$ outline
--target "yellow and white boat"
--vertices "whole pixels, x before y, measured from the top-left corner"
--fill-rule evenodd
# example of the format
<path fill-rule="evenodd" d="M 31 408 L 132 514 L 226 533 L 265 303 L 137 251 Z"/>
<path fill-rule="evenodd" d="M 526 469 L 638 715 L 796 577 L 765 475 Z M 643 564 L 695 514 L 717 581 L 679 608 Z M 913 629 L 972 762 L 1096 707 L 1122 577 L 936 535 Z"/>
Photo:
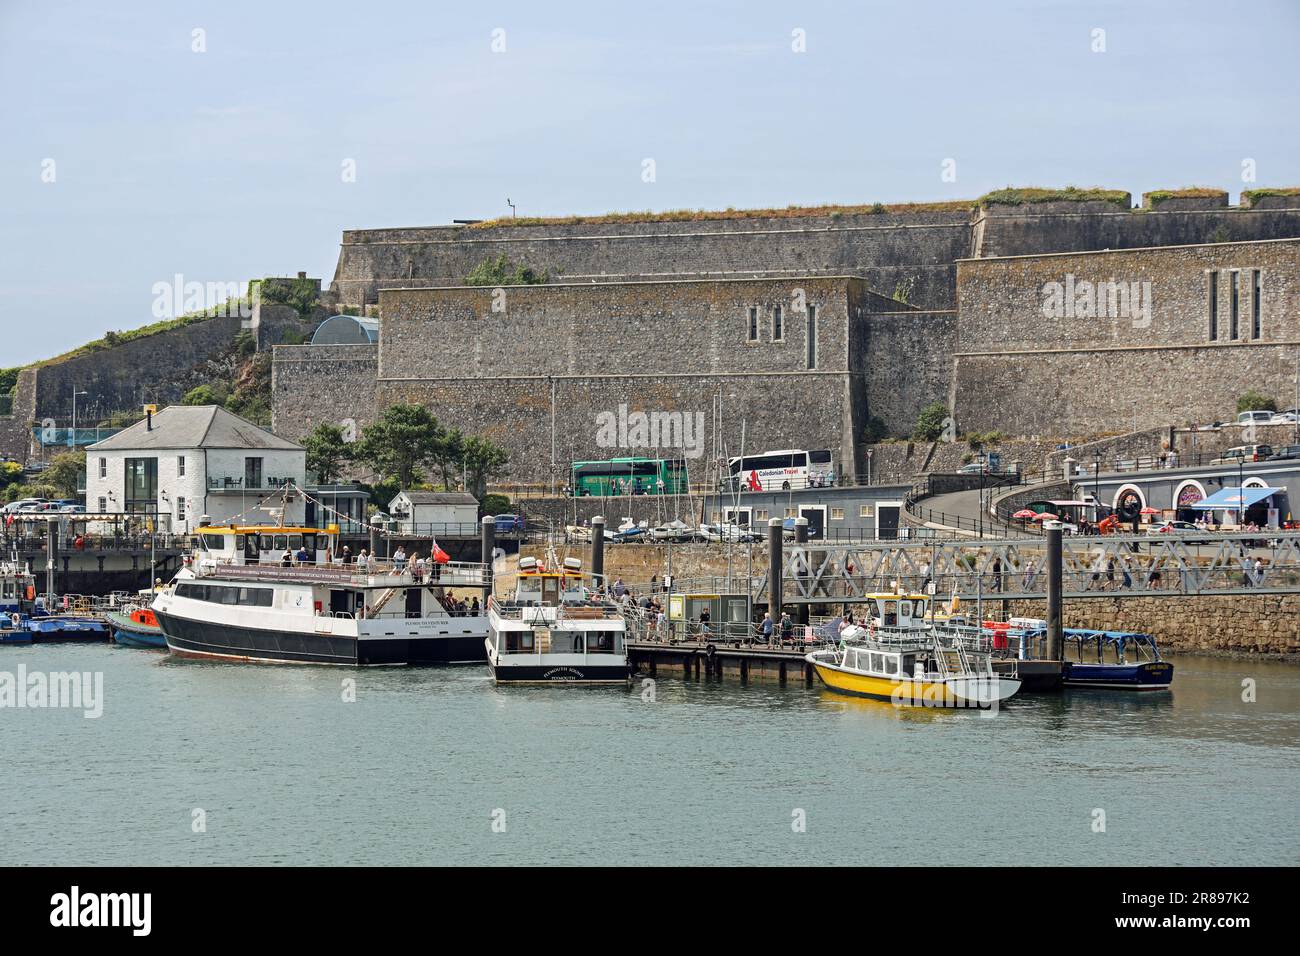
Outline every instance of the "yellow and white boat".
<path fill-rule="evenodd" d="M 899 706 L 988 709 L 1017 694 L 1021 684 L 1019 679 L 994 673 L 989 655 L 968 650 L 961 645 L 944 646 L 924 619 L 930 598 L 926 595 L 889 593 L 868 595 L 874 610 L 869 626 L 850 625 L 842 630 L 838 645 L 805 656 L 825 686 L 838 693 L 887 701 Z"/>

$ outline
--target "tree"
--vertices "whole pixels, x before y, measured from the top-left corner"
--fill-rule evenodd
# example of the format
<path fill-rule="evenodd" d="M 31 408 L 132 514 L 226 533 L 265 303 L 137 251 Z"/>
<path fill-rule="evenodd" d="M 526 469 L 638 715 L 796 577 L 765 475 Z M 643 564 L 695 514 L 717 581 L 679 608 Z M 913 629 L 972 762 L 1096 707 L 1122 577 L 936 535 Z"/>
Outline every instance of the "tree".
<path fill-rule="evenodd" d="M 187 392 L 182 399 L 182 404 L 189 406 L 202 406 L 211 405 L 224 406 L 229 396 L 227 389 L 222 385 L 209 383 L 200 385 Z"/>
<path fill-rule="evenodd" d="M 1248 411 L 1258 410 L 1277 411 L 1276 401 L 1251 388 L 1237 399 L 1237 413 Z"/>
<path fill-rule="evenodd" d="M 337 480 L 341 474 L 342 465 L 352 459 L 354 449 L 346 440 L 342 426 L 330 423 L 322 423 L 302 442 L 307 451 L 306 462 L 308 471 L 316 476 L 318 484 L 327 484 Z"/>
<path fill-rule="evenodd" d="M 397 404 L 387 408 L 373 424 L 366 428 L 356 450 L 356 458 L 368 464 L 382 478 L 396 479 L 400 489 L 409 489 L 421 477 L 420 466 L 435 460 L 440 447 L 443 432 L 436 418 L 423 405 Z"/>
<path fill-rule="evenodd" d="M 58 497 L 70 499 L 78 497 L 81 481 L 86 469 L 86 454 L 84 450 L 70 450 L 54 456 L 50 464 L 41 477 L 41 481 L 55 489 Z"/>
<path fill-rule="evenodd" d="M 920 441 L 933 441 L 941 437 L 951 421 L 948 411 L 944 403 L 936 401 L 925 407 L 920 414 L 913 432 L 913 439 Z"/>
<path fill-rule="evenodd" d="M 494 287 L 500 286 L 542 284 L 548 281 L 548 277 L 545 273 L 539 274 L 527 266 L 511 263 L 503 253 L 495 259 L 489 258 L 480 263 L 466 278 L 466 285 Z"/>
<path fill-rule="evenodd" d="M 444 490 L 451 490 L 456 476 L 464 466 L 466 438 L 457 427 L 450 427 L 442 433 L 435 459 L 436 463 L 441 473 Z"/>
<path fill-rule="evenodd" d="M 470 493 L 480 500 L 484 497 L 487 484 L 490 480 L 503 474 L 509 461 L 509 456 L 506 450 L 487 439 L 475 435 L 465 439 L 464 455 Z"/>

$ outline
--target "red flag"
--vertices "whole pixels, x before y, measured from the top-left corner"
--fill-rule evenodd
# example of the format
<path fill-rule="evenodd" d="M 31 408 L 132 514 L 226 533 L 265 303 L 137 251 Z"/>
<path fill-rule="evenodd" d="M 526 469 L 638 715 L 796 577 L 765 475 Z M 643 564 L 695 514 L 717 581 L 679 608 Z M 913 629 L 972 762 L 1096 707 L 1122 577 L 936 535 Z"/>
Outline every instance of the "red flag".
<path fill-rule="evenodd" d="M 450 556 L 440 547 L 435 544 L 432 556 L 433 562 L 440 564 L 445 564 L 450 562 Z"/>

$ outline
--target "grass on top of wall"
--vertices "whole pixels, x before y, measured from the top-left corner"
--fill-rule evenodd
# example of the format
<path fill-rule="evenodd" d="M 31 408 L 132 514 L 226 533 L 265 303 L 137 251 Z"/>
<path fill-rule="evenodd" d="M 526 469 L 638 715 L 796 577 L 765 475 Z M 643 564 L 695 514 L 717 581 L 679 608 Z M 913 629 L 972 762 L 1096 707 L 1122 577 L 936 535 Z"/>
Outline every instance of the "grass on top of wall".
<path fill-rule="evenodd" d="M 982 205 L 992 204 L 1018 206 L 1054 202 L 1077 202 L 1102 201 L 1111 203 L 1124 210 L 1130 209 L 1130 195 L 1127 191 L 1107 189 L 1096 187 L 1081 189 L 1072 185 L 1062 189 L 1035 187 L 1008 187 L 986 193 L 977 201 Z"/>
<path fill-rule="evenodd" d="M 1220 199 L 1226 204 L 1228 196 L 1227 191 L 1210 187 L 1185 187 L 1177 189 L 1164 189 L 1152 191 L 1144 194 L 1144 198 L 1151 207 L 1155 207 L 1161 203 L 1176 198 L 1209 198 Z"/>
<path fill-rule="evenodd" d="M 892 204 L 879 203 L 856 205 L 829 204 L 810 206 L 791 205 L 784 208 L 748 209 L 639 211 L 560 217 L 539 217 L 501 218 L 479 222 L 467 227 L 474 229 L 526 226 L 669 222 L 773 218 L 780 219 L 827 216 L 837 218 L 846 215 L 864 215 L 970 211 L 976 204 L 970 200 Z"/>
<path fill-rule="evenodd" d="M 1295 197 L 1300 196 L 1300 185 L 1291 187 L 1272 187 L 1255 189 L 1243 191 L 1241 195 L 1244 200 L 1252 205 L 1259 199 L 1271 197 Z"/>

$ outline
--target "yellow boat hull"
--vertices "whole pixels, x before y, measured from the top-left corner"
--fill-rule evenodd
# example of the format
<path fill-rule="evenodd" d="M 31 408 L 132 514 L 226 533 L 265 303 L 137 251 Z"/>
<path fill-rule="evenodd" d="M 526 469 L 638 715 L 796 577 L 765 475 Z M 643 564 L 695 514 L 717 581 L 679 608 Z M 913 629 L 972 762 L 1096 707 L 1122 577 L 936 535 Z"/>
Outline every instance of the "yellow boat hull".
<path fill-rule="evenodd" d="M 986 707 L 1011 697 L 1019 688 L 1019 681 L 1004 678 L 962 677 L 941 681 L 932 681 L 879 677 L 846 670 L 813 660 L 814 669 L 821 681 L 830 689 L 839 693 L 889 702 L 901 706 L 926 707 Z"/>

